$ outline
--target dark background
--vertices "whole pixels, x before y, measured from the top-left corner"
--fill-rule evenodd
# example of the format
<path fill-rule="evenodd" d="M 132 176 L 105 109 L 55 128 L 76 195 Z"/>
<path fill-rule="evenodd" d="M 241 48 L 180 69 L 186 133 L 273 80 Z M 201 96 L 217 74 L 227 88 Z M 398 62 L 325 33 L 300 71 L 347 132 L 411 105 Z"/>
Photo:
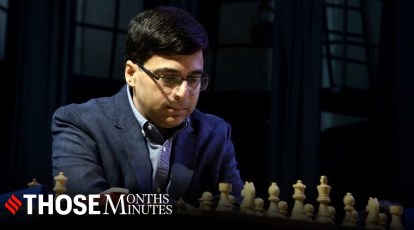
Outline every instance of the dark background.
<path fill-rule="evenodd" d="M 209 32 L 211 41 L 207 62 L 207 69 L 212 80 L 207 91 L 201 93 L 198 108 L 205 112 L 217 114 L 232 124 L 234 142 L 243 179 L 254 182 L 258 195 L 266 199 L 267 189 L 271 182 L 277 182 L 281 191 L 281 199 L 291 202 L 292 186 L 300 178 L 307 186 L 307 201 L 316 204 L 317 190 L 320 175 L 327 175 L 332 189 L 331 194 L 332 204 L 339 212 L 343 207 L 342 199 L 346 192 L 352 192 L 356 198 L 357 208 L 364 209 L 369 196 L 388 201 L 401 203 L 406 207 L 414 207 L 412 196 L 414 172 L 414 100 L 413 40 L 414 0 L 382 0 L 351 1 L 361 11 L 360 3 L 376 2 L 382 6 L 370 14 L 380 15 L 376 25 L 380 30 L 377 44 L 365 37 L 365 42 L 359 45 L 367 51 L 364 65 L 368 66 L 369 87 L 349 87 L 345 84 L 322 84 L 324 76 L 333 77 L 323 69 L 323 61 L 352 62 L 344 57 L 332 57 L 326 48 L 329 42 L 326 12 L 330 1 L 316 0 L 271 0 L 273 17 L 272 23 L 262 23 L 257 19 L 247 26 L 254 28 L 253 43 L 234 44 L 220 42 L 220 35 L 232 28 L 220 29 L 224 19 L 221 13 L 225 4 L 262 1 L 212 1 L 141 1 L 141 10 L 158 5 L 176 5 L 189 11 L 203 23 Z M 59 106 L 74 102 L 82 102 L 92 97 L 113 95 L 124 83 L 121 78 L 115 79 L 114 75 L 123 75 L 112 64 L 101 66 L 109 69 L 107 77 L 88 76 L 88 66 L 81 68 L 77 66 L 79 55 L 76 44 L 79 28 L 94 27 L 77 20 L 77 1 L 63 0 L 38 0 L 34 1 L 14 0 L 0 6 L 6 28 L 4 35 L 4 53 L 0 60 L 2 120 L 0 159 L 0 194 L 23 188 L 34 178 L 52 187 L 50 119 L 54 110 Z M 224 49 L 231 53 L 236 49 L 265 49 L 271 53 L 272 58 L 266 59 L 270 80 L 257 87 L 251 86 L 260 81 L 254 74 L 242 76 L 244 70 L 248 71 L 254 63 L 261 61 L 260 56 L 247 55 L 244 62 L 231 63 L 221 59 Z M 358 117 L 357 121 L 321 128 L 326 113 Z M 111 61 L 123 59 L 115 55 L 117 41 L 108 46 Z M 339 43 L 344 47 L 354 45 L 351 40 L 342 39 Z M 96 60 L 102 60 L 104 50 L 95 49 Z M 343 78 L 361 73 L 347 73 L 345 66 L 341 71 Z M 238 8 L 227 19 L 238 21 Z M 126 31 L 95 27 L 112 32 L 122 33 Z M 344 38 L 353 34 L 335 31 Z M 133 1 L 113 1 L 115 5 Z M 375 60 L 367 58 L 372 54 L 375 49 Z M 362 31 L 370 32 L 364 23 Z M 219 74 L 228 71 L 236 74 Z M 83 43 L 93 45 L 95 41 Z M 343 4 L 347 1 L 337 1 Z"/>

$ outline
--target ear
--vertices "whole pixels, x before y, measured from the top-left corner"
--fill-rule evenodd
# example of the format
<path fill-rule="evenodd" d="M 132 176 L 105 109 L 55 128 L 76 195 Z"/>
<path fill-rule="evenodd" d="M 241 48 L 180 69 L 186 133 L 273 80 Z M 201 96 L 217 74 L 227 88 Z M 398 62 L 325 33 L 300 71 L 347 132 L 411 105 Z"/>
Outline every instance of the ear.
<path fill-rule="evenodd" d="M 137 72 L 138 70 L 138 66 L 134 63 L 132 61 L 128 60 L 126 63 L 125 68 L 125 79 L 128 85 L 132 87 L 135 86 Z"/>

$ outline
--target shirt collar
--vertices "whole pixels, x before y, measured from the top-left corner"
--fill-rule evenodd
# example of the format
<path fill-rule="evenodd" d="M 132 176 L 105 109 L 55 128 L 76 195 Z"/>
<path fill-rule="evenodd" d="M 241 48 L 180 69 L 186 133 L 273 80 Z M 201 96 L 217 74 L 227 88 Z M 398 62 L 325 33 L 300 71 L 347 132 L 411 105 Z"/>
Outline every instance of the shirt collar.
<path fill-rule="evenodd" d="M 132 99 L 132 95 L 130 87 L 127 87 L 127 90 L 128 100 L 134 115 L 138 121 L 144 136 L 145 136 L 144 129 L 144 125 L 149 121 L 144 117 L 139 112 L 135 106 Z M 177 128 L 176 127 L 174 133 L 168 138 L 173 138 L 180 132 L 186 128 L 190 124 L 189 119 L 189 117 L 187 117 L 182 124 L 180 124 Z"/>

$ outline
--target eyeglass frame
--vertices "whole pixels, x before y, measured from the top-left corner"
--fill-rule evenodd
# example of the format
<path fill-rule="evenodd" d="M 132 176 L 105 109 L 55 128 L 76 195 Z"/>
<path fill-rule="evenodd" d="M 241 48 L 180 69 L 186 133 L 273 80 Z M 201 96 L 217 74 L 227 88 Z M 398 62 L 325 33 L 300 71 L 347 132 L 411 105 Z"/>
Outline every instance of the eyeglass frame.
<path fill-rule="evenodd" d="M 200 87 L 199 91 L 203 91 L 207 88 L 209 81 L 209 76 L 203 71 L 201 72 L 202 76 L 200 77 L 192 77 L 192 79 L 199 78 L 199 79 L 198 83 L 194 86 L 190 86 L 193 91 L 194 89 L 194 92 L 198 85 L 200 85 Z M 160 79 L 167 78 L 174 78 L 172 77 L 165 77 L 159 76 L 156 74 L 152 72 L 143 66 L 142 64 L 136 63 L 140 69 L 141 68 L 151 79 L 156 80 L 157 85 Z M 174 88 L 181 86 L 182 82 L 186 80 L 188 84 L 188 76 L 187 79 L 183 79 L 182 77 L 178 76 L 175 77 L 180 78 L 180 82 L 176 84 Z M 205 85 L 202 89 L 202 82 L 203 80 L 206 81 Z"/>

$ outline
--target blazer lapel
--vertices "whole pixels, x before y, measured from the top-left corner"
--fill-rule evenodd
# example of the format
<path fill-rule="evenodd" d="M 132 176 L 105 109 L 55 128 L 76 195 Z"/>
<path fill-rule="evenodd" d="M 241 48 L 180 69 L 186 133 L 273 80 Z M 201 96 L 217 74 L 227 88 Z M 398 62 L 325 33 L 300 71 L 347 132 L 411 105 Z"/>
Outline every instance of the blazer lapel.
<path fill-rule="evenodd" d="M 131 165 L 137 180 L 139 189 L 137 190 L 147 193 L 152 193 L 152 167 L 147 147 L 145 142 L 141 134 L 141 128 L 131 128 L 125 130 L 125 138 L 123 138 L 127 150 L 128 160 Z"/>
<path fill-rule="evenodd" d="M 171 183 L 169 187 L 169 193 L 172 198 L 177 199 L 184 196 L 189 190 L 189 187 L 193 178 L 194 171 L 197 161 L 196 141 L 196 137 L 192 134 L 192 130 L 191 126 L 187 127 L 187 128 L 177 135 L 174 145 L 173 149 L 171 175 Z"/>
<path fill-rule="evenodd" d="M 115 111 L 115 124 L 120 130 L 121 139 L 123 140 L 127 155 L 124 166 L 130 164 L 133 170 L 132 174 L 136 177 L 137 190 L 143 193 L 152 193 L 152 167 L 148 151 L 142 132 L 141 128 L 131 109 L 127 95 L 126 85 L 115 98 L 115 103 L 117 108 Z"/>

